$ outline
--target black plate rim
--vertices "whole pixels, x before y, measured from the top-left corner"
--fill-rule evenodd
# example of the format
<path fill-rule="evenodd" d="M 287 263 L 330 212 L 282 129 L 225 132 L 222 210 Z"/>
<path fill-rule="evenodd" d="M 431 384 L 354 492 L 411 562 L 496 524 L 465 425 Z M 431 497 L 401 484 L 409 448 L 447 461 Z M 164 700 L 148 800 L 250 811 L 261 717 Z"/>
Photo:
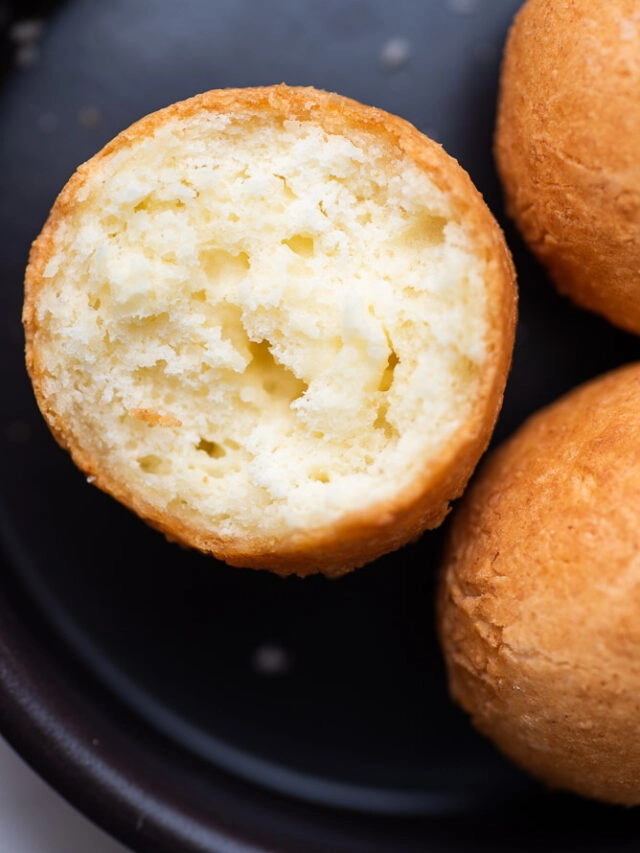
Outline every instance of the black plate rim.
<path fill-rule="evenodd" d="M 416 821 L 397 816 L 366 814 L 299 801 L 238 778 L 188 752 L 171 741 L 122 703 L 73 653 L 42 616 L 36 604 L 15 577 L 6 554 L 0 553 L 0 732 L 9 745 L 51 787 L 90 821 L 136 853 L 271 853 L 379 853 L 415 853 L 455 853 L 476 846 L 469 838 L 456 840 L 456 817 L 431 815 Z"/>
<path fill-rule="evenodd" d="M 140 769 L 133 760 L 127 768 L 114 761 L 112 753 L 101 748 L 101 737 L 90 732 L 108 732 L 112 747 L 128 730 L 111 725 L 110 697 L 101 696 L 101 713 L 96 716 L 93 704 L 97 686 L 86 672 L 81 673 L 42 623 L 38 623 L 38 637 L 27 628 L 35 614 L 25 599 L 16 603 L 22 597 L 15 588 L 7 589 L 8 567 L 5 559 L 0 584 L 0 728 L 5 739 L 29 766 L 72 805 L 115 838 L 139 851 L 182 849 L 186 851 L 208 849 L 192 845 L 176 827 L 185 820 L 165 798 L 141 784 Z M 232 844 L 239 853 L 255 853 L 259 849 L 229 836 L 210 818 L 208 830 L 220 834 L 220 845 L 209 850 L 222 853 Z M 76 682 L 79 675 L 83 679 L 82 687 Z"/>
<path fill-rule="evenodd" d="M 581 839 L 566 836 L 550 839 L 536 823 L 546 796 L 534 797 L 525 820 L 510 811 L 510 803 L 502 803 L 490 820 L 450 820 L 434 816 L 418 821 L 337 810 L 292 799 L 240 779 L 184 750 L 120 700 L 45 618 L 46 614 L 18 577 L 18 570 L 0 547 L 0 733 L 32 768 L 81 813 L 136 853 L 334 853 L 468 853 L 485 850 L 539 851 L 548 846 L 570 850 L 635 849 L 638 827 L 630 814 L 555 797 L 550 812 L 562 813 L 565 834 L 572 824 L 581 827 Z M 556 311 L 555 328 L 564 330 L 564 318 L 574 314 L 550 292 L 536 292 L 536 300 Z M 592 811 L 595 824 L 606 811 L 605 831 L 611 831 L 611 846 L 598 839 L 584 843 Z M 610 332 L 598 319 L 579 317 L 585 329 Z M 553 392 L 562 390 L 563 373 L 551 376 Z M 533 293 L 523 288 L 521 304 L 531 308 Z M 510 227 L 509 242 L 515 250 L 521 246 Z M 521 253 L 519 269 L 523 273 L 530 259 Z M 545 365 L 552 365 L 555 352 L 552 347 Z M 588 364 L 579 371 L 589 373 Z M 508 432 L 513 423 L 502 426 Z"/>

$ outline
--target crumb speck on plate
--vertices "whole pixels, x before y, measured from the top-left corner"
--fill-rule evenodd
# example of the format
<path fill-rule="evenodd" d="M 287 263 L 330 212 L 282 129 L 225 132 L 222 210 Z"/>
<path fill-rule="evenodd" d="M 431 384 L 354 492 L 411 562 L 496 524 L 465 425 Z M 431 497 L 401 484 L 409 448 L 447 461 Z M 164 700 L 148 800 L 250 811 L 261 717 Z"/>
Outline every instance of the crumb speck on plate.
<path fill-rule="evenodd" d="M 463 15 L 468 15 L 473 13 L 476 9 L 478 4 L 476 0 L 446 0 L 447 7 L 452 14 Z"/>
<path fill-rule="evenodd" d="M 99 109 L 93 106 L 89 106 L 80 110 L 78 114 L 78 123 L 85 128 L 93 128 L 99 125 L 102 120 L 102 115 Z"/>
<path fill-rule="evenodd" d="M 8 35 L 11 40 L 18 44 L 32 43 L 38 40 L 42 34 L 44 27 L 44 21 L 39 18 L 27 18 L 16 21 L 10 28 Z"/>
<path fill-rule="evenodd" d="M 383 46 L 381 50 L 379 59 L 382 66 L 388 70 L 395 70 L 401 67 L 407 63 L 411 54 L 411 47 L 410 43 L 406 38 L 400 37 L 392 37 Z"/>
<path fill-rule="evenodd" d="M 8 36 L 15 46 L 14 63 L 16 67 L 28 67 L 34 65 L 37 61 L 39 56 L 38 47 L 38 42 L 42 34 L 44 27 L 44 21 L 39 18 L 26 18 L 17 21 L 11 26 L 8 32 Z"/>
<path fill-rule="evenodd" d="M 54 112 L 45 112 L 38 117 L 37 124 L 39 129 L 44 132 L 51 132 L 57 129 L 60 123 L 59 117 Z"/>
<path fill-rule="evenodd" d="M 286 648 L 277 643 L 271 642 L 267 642 L 256 647 L 252 655 L 252 665 L 255 671 L 260 675 L 271 676 L 284 675 L 290 672 L 293 667 L 293 656 Z"/>

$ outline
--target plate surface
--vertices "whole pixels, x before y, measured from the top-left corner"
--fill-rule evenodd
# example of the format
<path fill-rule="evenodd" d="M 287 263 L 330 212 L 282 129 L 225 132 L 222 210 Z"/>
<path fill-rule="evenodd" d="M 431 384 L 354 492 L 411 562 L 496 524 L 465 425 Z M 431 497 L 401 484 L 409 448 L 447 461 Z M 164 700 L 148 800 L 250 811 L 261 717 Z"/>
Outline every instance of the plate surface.
<path fill-rule="evenodd" d="M 288 82 L 334 90 L 403 116 L 443 144 L 465 167 L 504 227 L 516 261 L 520 286 L 520 317 L 514 361 L 494 444 L 510 433 L 528 414 L 579 382 L 640 356 L 640 342 L 559 298 L 504 218 L 491 147 L 500 54 L 518 0 L 180 0 L 79 0 L 61 5 L 47 23 L 36 62 L 11 73 L 0 96 L 1 385 L 0 438 L 0 724 L 5 734 L 38 771 L 83 811 L 136 851 L 305 851 L 389 851 L 544 850 L 552 844 L 582 851 L 626 851 L 640 836 L 638 813 L 607 808 L 545 791 L 502 759 L 449 701 L 433 623 L 433 588 L 444 529 L 339 581 L 287 579 L 230 567 L 171 545 L 112 500 L 90 487 L 50 436 L 37 411 L 25 371 L 20 316 L 23 274 L 30 242 L 38 234 L 53 200 L 75 167 L 131 122 L 152 110 L 209 88 Z"/>

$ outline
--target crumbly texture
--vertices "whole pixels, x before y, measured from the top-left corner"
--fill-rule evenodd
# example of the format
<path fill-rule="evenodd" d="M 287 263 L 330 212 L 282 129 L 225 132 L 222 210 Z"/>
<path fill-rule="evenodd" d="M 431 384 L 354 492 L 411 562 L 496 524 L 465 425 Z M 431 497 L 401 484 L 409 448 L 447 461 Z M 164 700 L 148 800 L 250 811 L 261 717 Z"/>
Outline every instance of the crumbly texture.
<path fill-rule="evenodd" d="M 24 314 L 28 366 L 40 408 L 57 438 L 93 480 L 172 538 L 233 563 L 290 572 L 338 574 L 385 553 L 443 521 L 450 500 L 459 495 L 488 440 L 499 408 L 513 344 L 515 292 L 511 260 L 500 231 L 465 172 L 435 144 L 398 118 L 329 93 L 281 87 L 208 92 L 140 120 L 79 169 L 62 192 L 32 250 L 26 277 Z"/>
<path fill-rule="evenodd" d="M 640 333 L 640 159 L 637 154 L 640 129 L 640 9 L 636 0 L 566 0 L 527 0 L 516 17 L 507 40 L 502 71 L 495 142 L 495 152 L 508 210 L 529 246 L 548 271 L 557 288 L 581 306 L 598 313 L 625 329 Z"/>
<path fill-rule="evenodd" d="M 482 465 L 478 478 L 466 493 L 454 518 L 439 587 L 438 624 L 452 695 L 471 716 L 473 723 L 513 760 L 551 786 L 609 802 L 630 805 L 640 804 L 640 457 L 640 364 L 634 364 L 591 381 L 533 417 Z"/>

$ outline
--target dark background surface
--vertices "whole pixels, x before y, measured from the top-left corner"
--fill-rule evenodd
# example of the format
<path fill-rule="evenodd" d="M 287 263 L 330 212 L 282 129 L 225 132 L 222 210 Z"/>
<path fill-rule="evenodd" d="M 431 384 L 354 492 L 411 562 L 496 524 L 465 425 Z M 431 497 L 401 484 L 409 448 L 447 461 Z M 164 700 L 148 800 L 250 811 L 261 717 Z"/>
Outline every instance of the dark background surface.
<path fill-rule="evenodd" d="M 468 171 L 506 232 L 520 278 L 520 317 L 513 366 L 493 443 L 511 433 L 529 413 L 589 377 L 640 356 L 640 342 L 557 296 L 504 217 L 491 147 L 501 49 L 518 0 L 252 0 L 77 0 L 55 6 L 38 39 L 16 38 L 15 20 L 49 12 L 49 3 L 0 5 L 5 28 L 3 89 L 0 95 L 1 396 L 0 421 L 0 725 L 22 754 L 68 798 L 120 839 L 140 851 L 386 851 L 567 850 L 619 852 L 638 848 L 640 824 L 636 811 L 611 808 L 548 792 L 504 761 L 450 702 L 434 631 L 433 590 L 445 526 L 410 546 L 338 581 L 286 579 L 232 568 L 170 544 L 109 498 L 90 487 L 50 436 L 35 406 L 24 366 L 20 317 L 23 275 L 30 242 L 36 236 L 57 193 L 75 168 L 132 121 L 161 106 L 210 88 L 288 82 L 334 90 L 401 115 L 438 140 Z"/>

